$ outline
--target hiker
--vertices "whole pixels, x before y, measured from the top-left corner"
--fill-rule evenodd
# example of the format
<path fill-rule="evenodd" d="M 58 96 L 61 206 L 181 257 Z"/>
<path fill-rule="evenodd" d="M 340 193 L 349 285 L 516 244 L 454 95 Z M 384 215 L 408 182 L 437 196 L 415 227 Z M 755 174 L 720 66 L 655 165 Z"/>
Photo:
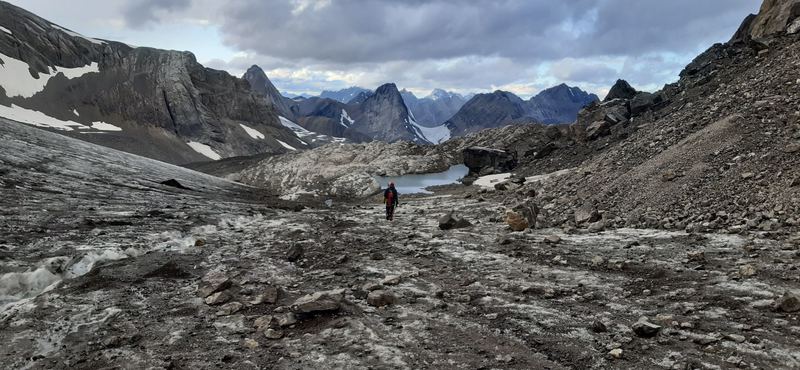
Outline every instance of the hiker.
<path fill-rule="evenodd" d="M 397 191 L 394 182 L 390 182 L 387 189 L 384 192 L 384 202 L 386 206 L 386 219 L 392 221 L 395 209 L 399 204 L 399 199 Z"/>

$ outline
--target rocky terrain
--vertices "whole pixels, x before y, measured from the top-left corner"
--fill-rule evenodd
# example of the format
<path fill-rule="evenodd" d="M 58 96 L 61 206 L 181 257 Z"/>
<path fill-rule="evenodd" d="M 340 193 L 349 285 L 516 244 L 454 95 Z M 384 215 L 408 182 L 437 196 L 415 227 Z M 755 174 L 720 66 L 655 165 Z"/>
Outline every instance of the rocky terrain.
<path fill-rule="evenodd" d="M 122 43 L 88 38 L 58 26 L 24 10 L 0 1 L 0 24 L 10 32 L 0 32 L 0 57 L 4 66 L 0 75 L 0 116 L 44 127 L 84 140 L 171 163 L 186 163 L 232 156 L 286 152 L 288 146 L 299 148 L 304 145 L 292 131 L 281 125 L 275 110 L 251 91 L 247 82 L 223 72 L 205 68 L 197 62 L 191 53 L 130 46 Z"/>
<path fill-rule="evenodd" d="M 285 203 L 244 186 L 5 121 L 0 129 L 3 192 L 0 330 L 6 343 L 0 347 L 0 364 L 7 368 L 102 367 L 157 368 L 473 368 L 788 368 L 800 366 L 797 336 L 797 246 L 759 237 L 627 229 L 591 234 L 549 229 L 511 233 L 502 219 L 508 193 L 473 187 L 444 188 L 435 196 L 404 198 L 394 223 L 383 221 L 380 201 L 337 202 L 326 205 Z M 438 219 L 454 210 L 462 228 L 452 230 Z"/>

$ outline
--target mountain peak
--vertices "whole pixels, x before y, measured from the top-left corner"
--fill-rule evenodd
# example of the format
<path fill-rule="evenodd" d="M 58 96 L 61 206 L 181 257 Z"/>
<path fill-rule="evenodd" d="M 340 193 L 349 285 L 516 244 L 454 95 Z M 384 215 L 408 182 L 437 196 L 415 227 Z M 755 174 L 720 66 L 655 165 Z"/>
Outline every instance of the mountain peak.
<path fill-rule="evenodd" d="M 604 100 L 604 101 L 608 101 L 619 98 L 626 99 L 630 99 L 634 97 L 637 92 L 626 80 L 618 79 L 612 87 Z"/>

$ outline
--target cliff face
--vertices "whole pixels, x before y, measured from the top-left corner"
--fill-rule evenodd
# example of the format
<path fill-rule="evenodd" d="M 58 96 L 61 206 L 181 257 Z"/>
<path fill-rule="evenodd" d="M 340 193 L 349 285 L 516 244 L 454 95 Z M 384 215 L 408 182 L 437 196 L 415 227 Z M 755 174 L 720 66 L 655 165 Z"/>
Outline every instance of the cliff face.
<path fill-rule="evenodd" d="M 15 6 L 0 2 L 0 22 L 8 32 L 0 32 L 0 57 L 6 65 L 29 71 L 30 77 L 22 73 L 1 75 L 0 110 L 5 117 L 60 130 L 63 134 L 172 163 L 181 163 L 268 152 L 282 152 L 288 149 L 277 140 L 297 148 L 304 146 L 291 131 L 281 125 L 273 105 L 265 104 L 263 96 L 253 93 L 247 81 L 231 76 L 226 72 L 209 69 L 199 64 L 191 53 L 132 47 L 122 43 L 92 39 L 60 27 Z M 31 115 L 37 118 L 26 121 Z"/>
<path fill-rule="evenodd" d="M 750 34 L 754 38 L 761 38 L 776 33 L 786 31 L 790 33 L 795 33 L 800 31 L 800 0 L 764 0 L 761 7 L 758 15 L 753 19 Z"/>

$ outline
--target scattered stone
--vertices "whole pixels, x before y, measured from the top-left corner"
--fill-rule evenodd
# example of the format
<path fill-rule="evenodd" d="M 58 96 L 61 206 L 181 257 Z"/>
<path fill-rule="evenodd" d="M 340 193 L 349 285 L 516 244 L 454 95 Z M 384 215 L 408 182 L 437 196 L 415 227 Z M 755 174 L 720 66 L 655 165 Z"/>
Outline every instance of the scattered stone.
<path fill-rule="evenodd" d="M 785 292 L 783 296 L 776 300 L 774 306 L 777 311 L 788 313 L 791 313 L 800 311 L 800 298 L 796 295 L 789 292 Z"/>
<path fill-rule="evenodd" d="M 206 245 L 206 243 L 204 239 L 197 239 L 194 244 L 195 247 L 202 247 Z"/>
<path fill-rule="evenodd" d="M 562 240 L 562 238 L 560 236 L 556 235 L 549 235 L 544 238 L 544 242 L 550 244 L 559 244 Z"/>
<path fill-rule="evenodd" d="M 249 349 L 254 350 L 260 347 L 260 344 L 255 340 L 250 338 L 246 338 L 243 342 L 243 346 Z"/>
<path fill-rule="evenodd" d="M 591 326 L 591 330 L 596 333 L 598 333 L 607 332 L 608 328 L 607 327 L 603 322 L 599 320 L 595 320 L 592 324 Z"/>
<path fill-rule="evenodd" d="M 462 228 L 466 228 L 472 226 L 470 222 L 463 218 L 458 217 L 452 211 L 438 219 L 439 225 L 440 230 L 448 230 Z"/>
<path fill-rule="evenodd" d="M 349 259 L 348 255 L 342 255 L 337 258 L 335 262 L 337 264 L 342 264 L 346 263 Z"/>
<path fill-rule="evenodd" d="M 800 142 L 795 142 L 786 146 L 783 150 L 786 153 L 790 153 L 788 154 L 800 152 Z"/>
<path fill-rule="evenodd" d="M 302 245 L 298 244 L 293 244 L 289 249 L 287 252 L 286 256 L 286 260 L 290 262 L 295 262 L 299 260 L 303 257 L 304 253 L 304 249 Z"/>
<path fill-rule="evenodd" d="M 160 184 L 185 190 L 193 190 L 189 188 L 182 185 L 181 183 L 174 179 L 171 179 L 160 182 Z"/>
<path fill-rule="evenodd" d="M 269 328 L 263 331 L 265 337 L 269 339 L 275 340 L 280 339 L 283 337 L 283 332 L 281 331 Z"/>
<path fill-rule="evenodd" d="M 689 251 L 687 254 L 687 258 L 689 262 L 703 263 L 707 262 L 706 261 L 705 255 L 703 251 Z"/>
<path fill-rule="evenodd" d="M 366 292 L 370 292 L 376 290 L 382 289 L 382 284 L 373 282 L 370 282 L 363 285 L 362 290 Z"/>
<path fill-rule="evenodd" d="M 754 173 L 750 172 L 745 172 L 747 173 L 743 173 L 740 175 L 742 179 L 749 179 L 754 177 L 755 175 Z"/>
<path fill-rule="evenodd" d="M 230 280 L 223 271 L 215 270 L 206 274 L 201 280 L 198 288 L 197 295 L 202 298 L 206 298 L 212 294 L 227 289 L 232 285 Z"/>
<path fill-rule="evenodd" d="M 239 311 L 243 308 L 243 304 L 238 302 L 230 302 L 221 306 L 219 310 L 217 311 L 216 315 L 219 316 L 228 316 L 233 314 Z"/>
<path fill-rule="evenodd" d="M 645 338 L 650 338 L 656 336 L 661 329 L 661 326 L 652 323 L 648 321 L 646 317 L 642 317 L 631 327 L 633 331 L 637 336 Z"/>
<path fill-rule="evenodd" d="M 724 336 L 726 337 L 725 338 L 736 343 L 741 343 L 745 342 L 746 338 L 744 336 L 736 334 L 728 334 Z"/>
<path fill-rule="evenodd" d="M 506 211 L 505 221 L 512 230 L 516 232 L 523 231 L 529 227 L 527 220 L 520 214 L 511 210 Z"/>
<path fill-rule="evenodd" d="M 278 296 L 278 288 L 271 286 L 267 286 L 262 292 L 256 295 L 254 299 L 249 302 L 253 305 L 257 305 L 265 303 L 268 304 L 273 304 L 277 302 Z"/>
<path fill-rule="evenodd" d="M 385 256 L 384 258 L 383 254 L 377 251 L 370 253 L 370 259 L 373 260 L 384 260 Z"/>
<path fill-rule="evenodd" d="M 585 223 L 591 223 L 599 221 L 600 217 L 599 213 L 593 208 L 587 206 L 583 206 L 575 210 L 574 216 L 575 222 L 578 225 Z"/>
<path fill-rule="evenodd" d="M 617 349 L 612 349 L 609 353 L 610 356 L 615 359 L 619 359 L 621 358 L 623 354 L 623 350 L 620 348 L 615 348 Z"/>
<path fill-rule="evenodd" d="M 749 264 L 747 264 L 740 267 L 738 272 L 741 277 L 751 277 L 755 275 L 756 275 L 757 271 L 755 267 Z"/>
<path fill-rule="evenodd" d="M 398 275 L 389 275 L 384 278 L 381 282 L 382 285 L 386 285 L 388 286 L 392 285 L 396 285 L 400 283 L 401 279 L 402 278 Z"/>
<path fill-rule="evenodd" d="M 382 290 L 376 290 L 371 292 L 370 292 L 367 298 L 367 303 L 372 306 L 377 307 L 381 307 L 393 304 L 396 300 L 396 297 L 392 294 L 386 291 Z"/>
<path fill-rule="evenodd" d="M 606 262 L 605 258 L 604 258 L 600 256 L 595 256 L 591 259 L 591 263 L 592 267 L 598 267 L 602 266 L 607 263 Z"/>
<path fill-rule="evenodd" d="M 340 303 L 343 298 L 343 290 L 332 290 L 313 293 L 299 298 L 290 306 L 291 310 L 296 313 L 310 313 L 332 311 L 339 310 L 341 305 Z"/>
<path fill-rule="evenodd" d="M 205 298 L 204 302 L 209 305 L 220 305 L 226 303 L 232 299 L 232 295 L 227 291 L 221 291 L 223 292 L 218 292 L 211 295 Z"/>
<path fill-rule="evenodd" d="M 258 329 L 262 329 L 271 327 L 276 324 L 277 324 L 277 321 L 274 316 L 270 315 L 266 315 L 258 318 L 254 321 L 254 326 Z"/>
<path fill-rule="evenodd" d="M 286 312 L 288 313 L 281 314 L 276 316 L 278 326 L 283 327 L 287 327 L 295 324 L 299 321 L 298 320 L 295 314 L 291 312 Z"/>
<path fill-rule="evenodd" d="M 592 223 L 588 226 L 587 230 L 592 233 L 598 233 L 602 231 L 606 228 L 606 222 L 603 220 L 599 220 L 599 221 Z"/>

